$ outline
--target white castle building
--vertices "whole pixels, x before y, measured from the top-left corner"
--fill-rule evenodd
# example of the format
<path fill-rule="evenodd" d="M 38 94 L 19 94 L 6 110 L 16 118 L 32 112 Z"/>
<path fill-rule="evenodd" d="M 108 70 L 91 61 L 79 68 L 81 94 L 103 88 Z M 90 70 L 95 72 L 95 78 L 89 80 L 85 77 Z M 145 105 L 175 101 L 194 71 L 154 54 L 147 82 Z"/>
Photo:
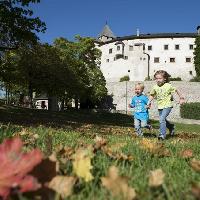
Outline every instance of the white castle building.
<path fill-rule="evenodd" d="M 107 82 L 119 81 L 123 76 L 129 76 L 130 81 L 142 81 L 146 79 L 153 78 L 154 73 L 158 70 L 162 69 L 168 72 L 174 78 L 180 77 L 183 80 L 189 80 L 193 78 L 196 74 L 194 64 L 194 57 L 193 53 L 195 46 L 194 42 L 197 35 L 200 35 L 200 26 L 197 27 L 197 33 L 171 33 L 149 34 L 140 34 L 138 29 L 136 35 L 127 36 L 121 37 L 116 37 L 111 30 L 107 23 L 98 37 L 97 42 L 97 47 L 101 50 L 102 54 L 101 59 L 101 65 L 100 67 Z"/>

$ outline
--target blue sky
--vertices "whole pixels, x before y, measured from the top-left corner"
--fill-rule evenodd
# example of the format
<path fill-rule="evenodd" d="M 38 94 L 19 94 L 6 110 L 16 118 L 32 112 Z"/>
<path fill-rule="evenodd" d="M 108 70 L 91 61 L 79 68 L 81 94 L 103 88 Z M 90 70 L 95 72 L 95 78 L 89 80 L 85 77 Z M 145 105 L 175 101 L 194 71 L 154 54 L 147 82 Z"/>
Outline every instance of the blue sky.
<path fill-rule="evenodd" d="M 152 33 L 175 32 L 196 32 L 196 28 L 200 23 L 200 0 L 126 0 L 41 0 L 41 3 L 32 5 L 35 16 L 39 16 L 46 23 L 47 27 L 46 33 L 38 35 L 42 42 L 52 43 L 55 38 L 60 37 L 64 37 L 72 41 L 76 33 L 84 37 L 85 36 L 96 37 L 102 30 L 107 20 L 109 26 L 116 36 L 124 36 L 136 34 L 136 30 L 138 27 L 141 33 Z"/>

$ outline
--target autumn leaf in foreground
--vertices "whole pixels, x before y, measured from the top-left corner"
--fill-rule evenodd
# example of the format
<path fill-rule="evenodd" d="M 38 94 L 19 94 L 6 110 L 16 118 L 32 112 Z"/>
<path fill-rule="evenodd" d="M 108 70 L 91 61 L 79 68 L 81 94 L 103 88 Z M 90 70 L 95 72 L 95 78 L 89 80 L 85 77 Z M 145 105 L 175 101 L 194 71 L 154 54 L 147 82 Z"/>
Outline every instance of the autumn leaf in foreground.
<path fill-rule="evenodd" d="M 194 158 L 194 160 L 193 158 L 190 162 L 190 165 L 195 171 L 200 172 L 200 160 L 198 160 Z"/>
<path fill-rule="evenodd" d="M 149 180 L 149 186 L 152 187 L 157 187 L 163 184 L 165 175 L 163 171 L 161 170 L 163 169 L 157 169 L 153 171 L 150 171 Z"/>
<path fill-rule="evenodd" d="M 180 156 L 183 158 L 189 158 L 193 157 L 193 151 L 191 149 L 187 149 L 185 150 L 184 150 L 180 152 Z"/>
<path fill-rule="evenodd" d="M 191 191 L 194 197 L 198 200 L 200 199 L 200 185 L 196 183 L 193 183 L 192 186 Z"/>
<path fill-rule="evenodd" d="M 37 149 L 32 150 L 31 152 L 25 153 L 22 152 L 22 141 L 18 138 L 14 138 L 12 139 L 8 139 L 3 142 L 0 146 L 0 196 L 4 197 L 6 200 L 6 198 L 10 193 L 11 189 L 18 188 L 20 192 L 24 192 L 36 190 L 41 186 L 33 176 L 27 175 L 27 173 L 31 171 L 37 164 L 41 162 L 42 158 L 42 153 Z"/>
<path fill-rule="evenodd" d="M 113 196 L 120 197 L 125 200 L 131 200 L 135 198 L 136 197 L 136 193 L 134 189 L 134 188 L 129 187 L 127 183 L 128 182 L 127 177 L 123 177 L 118 175 L 118 170 L 115 166 L 111 166 L 109 169 L 107 177 L 101 177 L 102 185 L 108 189 L 112 194 Z"/>
<path fill-rule="evenodd" d="M 100 149 L 107 144 L 107 140 L 99 136 L 95 136 L 97 137 L 93 140 L 95 141 L 94 148 L 96 150 Z"/>
<path fill-rule="evenodd" d="M 152 154 L 154 154 L 160 157 L 166 156 L 170 156 L 171 154 L 169 150 L 165 147 L 163 143 L 159 143 L 155 140 L 152 140 L 144 138 L 144 139 L 141 140 L 140 145 L 141 148 L 146 150 Z"/>
<path fill-rule="evenodd" d="M 54 177 L 48 185 L 49 188 L 54 190 L 61 195 L 62 198 L 65 198 L 71 195 L 73 187 L 76 181 L 76 178 L 74 177 L 61 176 L 58 176 Z"/>
<path fill-rule="evenodd" d="M 91 159 L 93 156 L 92 150 L 90 149 L 78 149 L 74 155 L 73 156 L 73 171 L 77 176 L 82 178 L 87 182 L 91 181 L 93 178 L 93 177 L 90 171 L 93 168 L 91 164 Z"/>

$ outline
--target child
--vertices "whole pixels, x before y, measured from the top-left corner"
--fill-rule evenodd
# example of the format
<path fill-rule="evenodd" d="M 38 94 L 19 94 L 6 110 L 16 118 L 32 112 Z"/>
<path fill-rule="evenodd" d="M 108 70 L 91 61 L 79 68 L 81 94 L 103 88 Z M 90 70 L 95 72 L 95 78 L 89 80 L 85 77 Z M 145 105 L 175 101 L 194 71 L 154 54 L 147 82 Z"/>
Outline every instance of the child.
<path fill-rule="evenodd" d="M 150 93 L 150 95 L 148 104 L 149 106 L 151 102 L 155 97 L 157 100 L 158 109 L 159 113 L 160 131 L 158 138 L 162 140 L 166 138 L 166 128 L 168 128 L 171 136 L 175 135 L 174 134 L 174 124 L 168 123 L 170 122 L 166 120 L 167 117 L 171 111 L 173 106 L 172 105 L 173 98 L 172 97 L 173 93 L 177 93 L 180 99 L 180 104 L 184 103 L 184 98 L 176 88 L 172 86 L 169 82 L 169 78 L 170 76 L 167 72 L 163 70 L 159 70 L 154 74 L 154 78 L 155 78 L 157 84 L 154 86 L 153 87 Z"/>
<path fill-rule="evenodd" d="M 138 136 L 143 136 L 143 132 L 142 132 L 141 128 L 145 127 L 149 129 L 150 130 L 152 129 L 151 125 L 148 124 L 149 116 L 148 111 L 147 104 L 149 100 L 148 97 L 143 94 L 144 86 L 142 83 L 137 83 L 135 86 L 135 94 L 136 94 L 132 99 L 131 104 L 129 104 L 130 109 L 131 108 L 134 108 L 134 125 Z"/>

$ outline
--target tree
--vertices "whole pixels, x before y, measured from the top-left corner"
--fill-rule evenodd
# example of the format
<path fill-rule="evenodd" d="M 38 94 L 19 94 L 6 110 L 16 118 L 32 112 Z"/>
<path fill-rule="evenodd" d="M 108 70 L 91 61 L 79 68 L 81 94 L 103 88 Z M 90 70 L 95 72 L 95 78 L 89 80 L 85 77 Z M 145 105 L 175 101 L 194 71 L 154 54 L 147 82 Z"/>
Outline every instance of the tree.
<path fill-rule="evenodd" d="M 200 77 L 200 36 L 197 36 L 195 40 L 195 44 L 196 46 L 194 50 L 194 63 L 196 72 L 196 76 L 199 77 Z"/>
<path fill-rule="evenodd" d="M 71 42 L 63 38 L 56 39 L 54 43 L 55 47 L 59 49 L 61 53 L 61 56 L 67 67 L 72 71 L 75 76 L 75 90 L 73 90 L 73 94 L 75 99 L 79 99 L 84 108 L 90 105 L 98 104 L 101 100 L 107 93 L 107 90 L 105 86 L 106 82 L 102 73 L 99 67 L 101 53 L 95 46 L 94 39 L 90 38 L 83 38 L 79 36 L 75 36 L 75 42 Z"/>
<path fill-rule="evenodd" d="M 1 0 L 0 3 L 0 51 L 6 51 L 4 50 L 14 49 L 18 48 L 21 43 L 27 42 L 36 43 L 38 37 L 37 37 L 35 32 L 44 32 L 46 29 L 45 23 L 41 21 L 38 17 L 34 18 L 30 17 L 33 15 L 33 11 L 29 9 L 28 8 L 29 4 L 32 3 L 37 3 L 41 0 Z"/>

